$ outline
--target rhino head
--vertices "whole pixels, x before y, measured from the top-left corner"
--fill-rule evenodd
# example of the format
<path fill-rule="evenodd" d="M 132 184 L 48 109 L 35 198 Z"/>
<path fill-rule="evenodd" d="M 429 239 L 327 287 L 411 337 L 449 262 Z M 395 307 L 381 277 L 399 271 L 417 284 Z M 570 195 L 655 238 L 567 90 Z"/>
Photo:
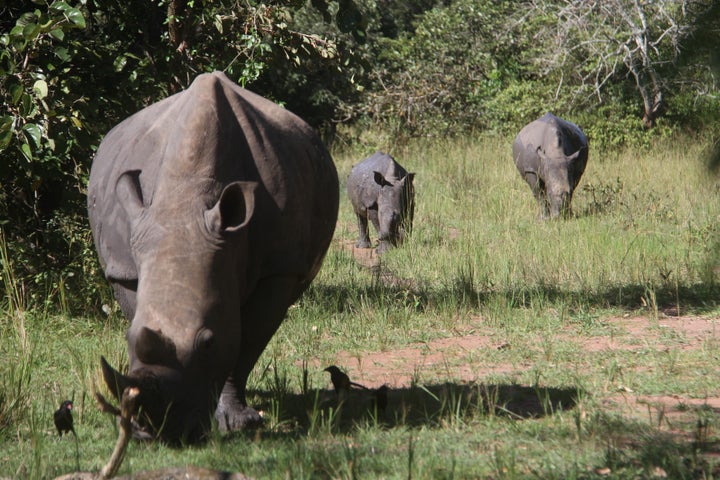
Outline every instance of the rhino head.
<path fill-rule="evenodd" d="M 116 185 L 116 196 L 130 219 L 131 250 L 138 274 L 136 306 L 129 330 L 126 335 L 129 355 L 129 372 L 123 375 L 102 359 L 103 377 L 111 392 L 119 399 L 126 386 L 139 387 L 137 422 L 150 433 L 170 443 L 198 441 L 209 428 L 221 389 L 237 359 L 240 334 L 240 293 L 244 286 L 237 265 L 245 256 L 247 245 L 247 226 L 253 214 L 256 182 L 234 182 L 224 187 L 219 195 L 212 193 L 223 187 L 209 183 L 203 196 L 185 191 L 155 195 L 150 205 L 144 205 L 137 171 L 121 175 Z M 177 189 L 179 185 L 160 185 L 160 189 Z"/>
<path fill-rule="evenodd" d="M 411 230 L 414 197 L 413 193 L 413 173 L 409 173 L 400 178 L 385 176 L 380 172 L 374 171 L 374 180 L 380 188 L 377 202 L 378 210 L 379 238 L 378 253 L 382 253 L 392 247 L 403 243 L 405 234 Z"/>
<path fill-rule="evenodd" d="M 571 216 L 571 203 L 574 189 L 578 179 L 574 178 L 573 164 L 581 153 L 581 149 L 567 156 L 561 150 L 549 155 L 542 147 L 538 147 L 537 151 L 540 161 L 538 172 L 539 181 L 544 182 L 545 190 L 545 215 L 554 218 Z"/>

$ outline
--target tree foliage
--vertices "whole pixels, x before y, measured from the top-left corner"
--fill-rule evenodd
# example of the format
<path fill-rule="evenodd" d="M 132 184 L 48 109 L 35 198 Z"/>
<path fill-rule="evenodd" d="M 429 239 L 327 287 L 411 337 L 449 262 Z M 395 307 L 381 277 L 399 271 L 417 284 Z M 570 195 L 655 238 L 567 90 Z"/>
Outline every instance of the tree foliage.
<path fill-rule="evenodd" d="M 295 93 L 273 84 L 275 72 L 282 71 L 290 77 L 311 65 L 315 69 L 336 72 L 339 78 L 350 79 L 342 73 L 351 67 L 338 54 L 343 37 L 334 38 L 296 29 L 295 15 L 308 10 L 317 11 L 353 42 L 364 41 L 364 18 L 351 0 L 342 0 L 343 11 L 335 2 L 316 0 L 306 6 L 304 1 L 286 2 L 160 0 L 153 2 L 134 0 L 126 2 L 37 0 L 0 5 L 0 97 L 8 108 L 0 115 L 0 220 L 13 254 L 18 280 L 39 300 L 43 297 L 54 303 L 69 290 L 82 308 L 88 305 L 82 298 L 96 298 L 98 270 L 87 227 L 84 196 L 87 173 L 94 152 L 103 136 L 111 127 L 144 106 L 187 87 L 197 74 L 217 69 L 281 103 L 291 103 Z M 311 94 L 303 105 L 309 113 L 315 105 Z"/>
<path fill-rule="evenodd" d="M 628 0 L 592 2 L 570 0 L 514 2 L 499 1 L 455 0 L 422 13 L 416 20 L 417 29 L 394 38 L 379 38 L 374 73 L 375 85 L 365 98 L 365 109 L 374 121 L 408 135 L 442 135 L 475 129 L 509 132 L 546 111 L 572 116 L 599 135 L 598 140 L 612 144 L 641 141 L 647 137 L 642 127 L 654 128 L 660 119 L 666 120 L 656 133 L 665 133 L 692 124 L 694 129 L 710 127 L 718 112 L 716 73 L 707 67 L 720 37 L 718 7 L 712 0 L 666 0 L 655 2 Z"/>

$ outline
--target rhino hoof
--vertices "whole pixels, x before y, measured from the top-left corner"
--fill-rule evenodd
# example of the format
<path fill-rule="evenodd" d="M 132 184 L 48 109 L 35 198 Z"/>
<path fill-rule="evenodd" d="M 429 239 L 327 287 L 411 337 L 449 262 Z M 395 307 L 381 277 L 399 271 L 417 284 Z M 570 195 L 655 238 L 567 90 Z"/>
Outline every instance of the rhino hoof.
<path fill-rule="evenodd" d="M 372 244 L 368 241 L 363 241 L 361 240 L 356 243 L 356 247 L 366 249 L 371 248 Z"/>
<path fill-rule="evenodd" d="M 250 407 L 244 407 L 244 408 L 230 412 L 226 412 L 217 416 L 219 431 L 226 432 L 260 427 L 263 423 L 263 419 L 259 412 Z"/>

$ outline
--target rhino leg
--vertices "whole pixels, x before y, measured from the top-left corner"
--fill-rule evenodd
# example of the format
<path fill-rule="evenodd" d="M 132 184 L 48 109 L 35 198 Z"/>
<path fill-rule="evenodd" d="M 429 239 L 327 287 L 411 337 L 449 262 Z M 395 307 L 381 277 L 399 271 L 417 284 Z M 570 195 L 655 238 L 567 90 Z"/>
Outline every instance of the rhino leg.
<path fill-rule="evenodd" d="M 371 245 L 368 228 L 368 220 L 367 216 L 357 213 L 356 214 L 358 225 L 359 235 L 358 240 L 356 244 L 357 248 L 370 248 Z"/>
<path fill-rule="evenodd" d="M 242 310 L 242 333 L 239 358 L 223 388 L 215 414 L 220 430 L 229 431 L 256 426 L 262 423 L 262 419 L 256 410 L 248 406 L 245 395 L 247 380 L 255 364 L 284 318 L 290 304 L 295 301 L 300 294 L 299 287 L 300 283 L 298 277 L 272 277 L 259 282 Z"/>
<path fill-rule="evenodd" d="M 545 189 L 544 184 L 538 177 L 536 173 L 531 171 L 526 171 L 524 177 L 531 188 L 533 195 L 537 202 L 539 209 L 539 219 L 547 219 L 550 214 L 550 205 L 549 205 Z"/>

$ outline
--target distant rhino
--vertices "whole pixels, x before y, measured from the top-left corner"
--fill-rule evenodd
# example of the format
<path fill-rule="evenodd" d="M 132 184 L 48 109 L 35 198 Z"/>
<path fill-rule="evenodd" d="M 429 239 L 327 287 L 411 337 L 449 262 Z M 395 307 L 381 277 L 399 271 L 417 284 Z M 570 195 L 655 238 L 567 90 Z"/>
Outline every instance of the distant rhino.
<path fill-rule="evenodd" d="M 352 167 L 347 182 L 347 191 L 357 219 L 359 231 L 358 248 L 371 248 L 371 243 L 368 228 L 368 219 L 372 222 L 379 236 L 378 253 L 382 253 L 392 246 L 400 244 L 411 230 L 414 213 L 414 190 L 413 185 L 414 173 L 409 173 L 389 155 L 379 151 Z"/>
<path fill-rule="evenodd" d="M 131 324 L 128 331 L 129 373 L 122 375 L 102 359 L 105 382 L 117 398 L 127 386 L 139 386 L 140 424 L 149 432 L 172 443 L 199 440 L 210 427 L 213 411 L 221 429 L 236 429 L 262 421 L 257 412 L 247 405 L 245 395 L 248 375 L 287 312 L 317 274 L 333 236 L 339 203 L 338 177 L 332 159 L 312 129 L 297 116 L 271 102 L 236 85 L 220 72 L 198 76 L 188 89 L 141 110 L 111 130 L 100 145 L 91 168 L 88 190 L 89 218 L 101 264 L 120 305 Z"/>
<path fill-rule="evenodd" d="M 515 164 L 521 175 L 529 185 L 539 206 L 541 218 L 567 216 L 571 213 L 570 205 L 574 191 L 585 169 L 588 157 L 588 139 L 579 127 L 548 112 L 541 118 L 530 123 L 522 129 L 515 139 L 513 145 L 513 156 Z"/>

